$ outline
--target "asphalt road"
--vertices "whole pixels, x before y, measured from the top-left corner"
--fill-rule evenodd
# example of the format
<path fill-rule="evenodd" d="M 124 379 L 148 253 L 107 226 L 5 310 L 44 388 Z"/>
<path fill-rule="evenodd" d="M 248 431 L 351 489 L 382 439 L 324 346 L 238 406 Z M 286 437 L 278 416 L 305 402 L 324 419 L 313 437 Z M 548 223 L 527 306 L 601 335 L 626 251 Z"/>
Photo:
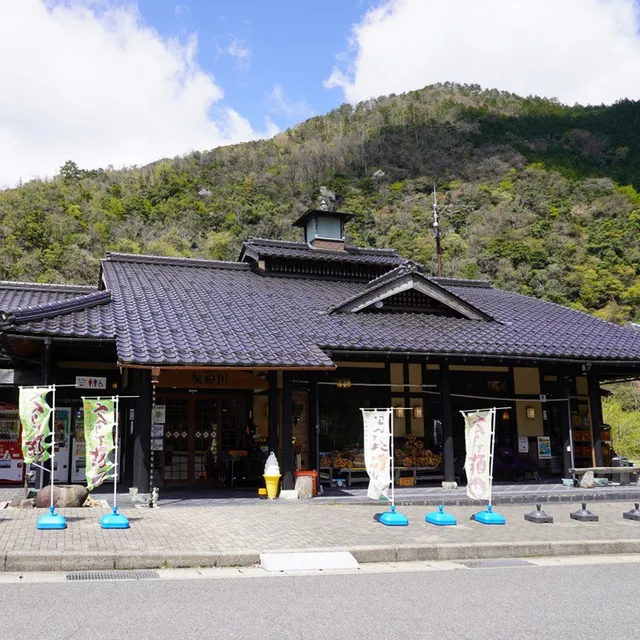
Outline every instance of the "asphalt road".
<path fill-rule="evenodd" d="M 479 568 L 438 571 L 371 573 L 268 578 L 182 579 L 72 583 L 0 584 L 0 639 L 7 640 L 33 638 L 52 640 L 82 638 L 188 639 L 304 640 L 420 638 L 501 640 L 528 639 L 638 639 L 640 635 L 637 606 L 640 601 L 640 562 L 624 564 L 609 564 L 544 567 Z"/>

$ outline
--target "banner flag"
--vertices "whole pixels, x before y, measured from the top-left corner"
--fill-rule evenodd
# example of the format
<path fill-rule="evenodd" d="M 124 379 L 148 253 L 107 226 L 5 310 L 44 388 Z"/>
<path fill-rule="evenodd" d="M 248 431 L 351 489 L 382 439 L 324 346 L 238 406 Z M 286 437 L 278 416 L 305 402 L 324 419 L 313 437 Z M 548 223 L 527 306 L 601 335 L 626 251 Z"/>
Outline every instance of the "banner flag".
<path fill-rule="evenodd" d="M 466 451 L 465 470 L 467 478 L 467 496 L 472 499 L 479 500 L 489 500 L 491 496 L 491 464 L 494 410 L 486 410 L 467 413 L 463 414 L 465 421 L 465 437 Z"/>
<path fill-rule="evenodd" d="M 43 387 L 41 388 L 21 388 L 19 392 L 19 412 L 22 429 L 22 449 L 25 464 L 43 462 L 51 458 L 51 430 L 50 419 L 52 410 L 46 399 L 46 395 L 51 391 L 53 387 Z"/>
<path fill-rule="evenodd" d="M 367 496 L 372 499 L 378 499 L 383 496 L 387 498 L 391 481 L 390 430 L 390 410 L 363 410 L 364 432 L 364 442 L 365 464 L 370 479 Z"/>
<path fill-rule="evenodd" d="M 101 484 L 106 480 L 114 477 L 114 469 L 115 465 L 108 457 L 114 449 L 113 430 L 115 426 L 115 400 L 111 399 L 84 399 L 84 428 L 86 452 L 86 474 L 87 486 L 90 491 Z"/>

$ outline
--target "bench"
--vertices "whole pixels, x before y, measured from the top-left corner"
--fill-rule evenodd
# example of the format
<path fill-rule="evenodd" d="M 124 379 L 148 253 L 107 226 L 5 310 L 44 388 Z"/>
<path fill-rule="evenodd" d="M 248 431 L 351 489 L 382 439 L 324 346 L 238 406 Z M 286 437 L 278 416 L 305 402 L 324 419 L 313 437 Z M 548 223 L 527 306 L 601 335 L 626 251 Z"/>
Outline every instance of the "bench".
<path fill-rule="evenodd" d="M 615 475 L 620 474 L 621 479 L 620 484 L 622 485 L 626 485 L 630 484 L 629 474 L 638 474 L 640 471 L 640 467 L 626 467 L 597 467 L 575 468 L 569 468 L 569 474 L 574 475 L 582 475 L 589 471 L 593 472 L 594 474 L 607 475 Z"/>

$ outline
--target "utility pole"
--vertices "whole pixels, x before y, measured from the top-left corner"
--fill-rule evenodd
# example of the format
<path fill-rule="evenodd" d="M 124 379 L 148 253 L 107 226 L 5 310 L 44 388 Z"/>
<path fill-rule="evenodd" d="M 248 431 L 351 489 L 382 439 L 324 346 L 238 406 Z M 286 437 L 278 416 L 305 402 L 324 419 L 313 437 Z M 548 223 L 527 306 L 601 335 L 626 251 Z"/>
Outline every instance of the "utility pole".
<path fill-rule="evenodd" d="M 458 205 L 455 210 L 448 209 L 453 205 L 449 204 L 445 204 L 441 209 L 438 204 L 436 185 L 433 183 L 433 223 L 434 235 L 436 243 L 437 264 L 436 273 L 437 277 L 443 277 L 442 262 L 442 257 L 441 234 L 439 219 L 440 213 L 442 210 L 446 210 L 453 214 L 465 209 L 473 209 L 473 205 Z"/>
<path fill-rule="evenodd" d="M 442 277 L 442 258 L 441 239 L 439 221 L 439 212 L 438 207 L 436 186 L 434 182 L 433 189 L 433 227 L 436 244 L 437 264 L 437 277 Z"/>

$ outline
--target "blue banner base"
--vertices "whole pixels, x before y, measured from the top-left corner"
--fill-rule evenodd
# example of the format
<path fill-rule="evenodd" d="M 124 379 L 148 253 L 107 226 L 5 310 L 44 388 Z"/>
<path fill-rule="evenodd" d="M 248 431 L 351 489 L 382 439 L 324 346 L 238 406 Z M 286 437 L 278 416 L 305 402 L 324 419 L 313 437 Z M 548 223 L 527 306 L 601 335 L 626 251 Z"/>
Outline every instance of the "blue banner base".
<path fill-rule="evenodd" d="M 50 507 L 50 513 L 42 516 L 38 519 L 36 527 L 39 530 L 55 530 L 66 529 L 67 525 L 65 517 L 60 514 L 55 514 L 55 507 Z"/>
<path fill-rule="evenodd" d="M 455 517 L 451 514 L 444 511 L 444 506 L 439 504 L 438 511 L 429 513 L 425 517 L 425 522 L 435 525 L 440 526 L 452 526 L 457 524 Z"/>
<path fill-rule="evenodd" d="M 382 524 L 388 526 L 408 526 L 408 518 L 404 515 L 395 511 L 395 506 L 392 506 L 391 510 L 383 513 L 379 515 L 378 521 Z"/>
<path fill-rule="evenodd" d="M 106 529 L 126 529 L 130 528 L 129 519 L 124 515 L 118 513 L 117 507 L 113 507 L 113 513 L 103 515 L 100 521 L 101 528 Z"/>
<path fill-rule="evenodd" d="M 500 514 L 493 511 L 491 503 L 489 504 L 486 511 L 479 512 L 473 515 L 472 519 L 482 524 L 493 525 L 504 525 L 506 522 L 505 518 Z"/>

